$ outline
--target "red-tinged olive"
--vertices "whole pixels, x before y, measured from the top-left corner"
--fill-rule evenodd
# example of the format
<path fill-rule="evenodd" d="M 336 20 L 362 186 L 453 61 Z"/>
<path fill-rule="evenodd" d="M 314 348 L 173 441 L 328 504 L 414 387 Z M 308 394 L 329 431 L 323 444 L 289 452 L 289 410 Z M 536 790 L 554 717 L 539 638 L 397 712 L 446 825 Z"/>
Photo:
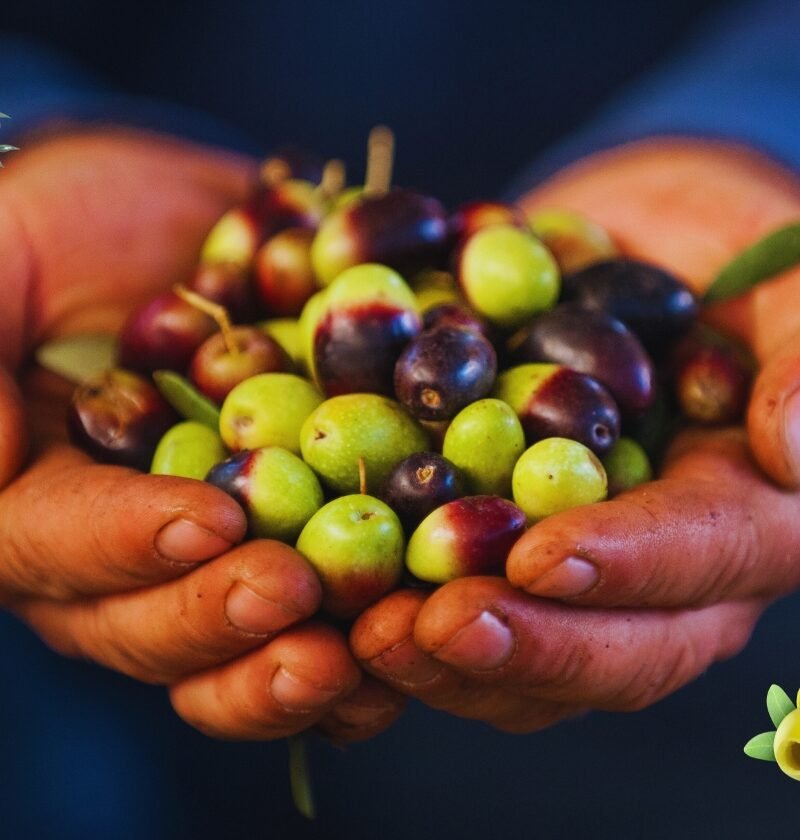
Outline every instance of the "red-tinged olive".
<path fill-rule="evenodd" d="M 447 244 L 447 219 L 442 205 L 435 199 L 407 190 L 396 189 L 383 195 L 366 197 L 336 210 L 322 222 L 312 245 L 312 262 L 318 278 L 324 284 L 329 284 L 347 268 L 364 263 L 378 263 L 391 267 L 407 278 L 425 267 L 441 264 Z"/>
<path fill-rule="evenodd" d="M 199 310 L 171 291 L 157 297 L 131 315 L 124 324 L 120 333 L 118 362 L 121 367 L 145 373 L 166 369 L 182 372 L 186 370 L 197 348 L 219 328 L 212 317 Z"/>
<path fill-rule="evenodd" d="M 593 377 L 608 389 L 624 415 L 640 416 L 653 402 L 655 394 L 655 375 L 652 361 L 635 335 L 620 321 L 605 313 L 586 310 L 576 304 L 563 303 L 537 317 L 511 338 L 509 348 L 514 363 L 541 362 L 557 363 Z"/>
<path fill-rule="evenodd" d="M 417 578 L 434 583 L 444 583 L 459 577 L 473 575 L 502 574 L 509 551 L 526 528 L 526 517 L 522 510 L 511 502 L 496 496 L 470 496 L 456 500 L 436 509 L 425 518 L 411 536 L 406 553 L 406 566 Z"/>
<path fill-rule="evenodd" d="M 259 247 L 266 239 L 287 228 L 296 227 L 316 229 L 326 212 L 326 201 L 310 182 L 290 179 L 271 186 L 263 185 L 244 203 L 230 210 L 223 215 L 209 233 L 203 246 L 201 256 L 202 262 L 233 262 L 245 268 L 250 265 Z"/>
<path fill-rule="evenodd" d="M 319 288 L 311 263 L 310 248 L 314 235 L 313 231 L 303 228 L 288 228 L 267 240 L 256 254 L 254 268 L 255 289 L 267 312 L 275 316 L 298 316 L 306 302 Z"/>
<path fill-rule="evenodd" d="M 249 271 L 234 263 L 201 263 L 188 285 L 189 289 L 197 293 L 206 299 L 223 306 L 229 313 L 235 323 L 250 323 L 261 312 L 257 307 L 253 296 Z"/>
<path fill-rule="evenodd" d="M 392 379 L 395 365 L 406 344 L 420 331 L 421 323 L 413 294 L 397 274 L 385 266 L 368 264 L 354 267 L 341 274 L 327 290 L 313 329 L 313 368 L 318 384 L 328 396 L 356 393 L 373 393 L 393 396 Z"/>
<path fill-rule="evenodd" d="M 675 347 L 673 355 L 674 391 L 681 410 L 689 419 L 708 425 L 734 423 L 742 419 L 748 400 L 755 369 L 755 362 L 747 349 L 737 342 L 704 326 L 698 326 Z"/>
<path fill-rule="evenodd" d="M 528 445 L 545 438 L 558 437 L 578 441 L 600 456 L 607 453 L 618 440 L 620 432 L 620 417 L 617 405 L 607 390 L 592 377 L 561 365 L 549 363 L 529 363 L 512 368 L 502 373 L 498 378 L 493 396 L 505 402 L 513 408 L 519 417 Z"/>
<path fill-rule="evenodd" d="M 81 385 L 75 390 L 68 413 L 67 423 L 71 441 L 98 461 L 131 467 L 148 472 L 158 442 L 164 434 L 178 419 L 153 385 L 145 378 L 135 373 L 120 369 L 113 369 Z"/>
<path fill-rule="evenodd" d="M 466 483 L 461 473 L 453 463 L 439 454 L 431 452 L 419 452 L 408 456 L 395 466 L 385 481 L 379 496 L 398 516 L 408 534 L 433 510 L 467 494 Z"/>
<path fill-rule="evenodd" d="M 190 367 L 190 377 L 200 391 L 220 404 L 235 386 L 255 375 L 265 373 L 293 372 L 294 368 L 293 362 L 284 349 L 274 339 L 257 327 L 234 327 L 228 332 L 214 334 L 200 346 L 194 355 Z"/>
<path fill-rule="evenodd" d="M 463 328 L 483 335 L 491 341 L 491 331 L 487 323 L 475 313 L 470 310 L 465 306 L 454 303 L 442 303 L 425 310 L 423 318 L 423 329 L 427 331 L 442 326 Z"/>
<path fill-rule="evenodd" d="M 562 300 L 575 302 L 587 309 L 605 312 L 621 321 L 638 336 L 643 345 L 651 352 L 659 352 L 686 332 L 696 317 L 699 304 L 689 288 L 675 276 L 657 266 L 630 259 L 614 259 L 594 264 L 562 279 Z"/>
<path fill-rule="evenodd" d="M 436 329 L 423 332 L 410 342 L 400 356 L 394 370 L 394 388 L 398 399 L 416 418 L 427 420 L 443 420 L 452 418 L 465 406 L 487 395 L 493 386 L 497 370 L 497 360 L 493 346 L 482 334 L 458 327 L 443 326 Z"/>
<path fill-rule="evenodd" d="M 252 537 L 276 539 L 293 544 L 306 523 L 323 504 L 323 493 L 318 480 L 310 468 L 296 455 L 281 447 L 271 446 L 240 452 L 211 468 L 205 479 L 233 497 L 242 507 L 248 519 L 249 532 Z"/>
<path fill-rule="evenodd" d="M 485 227 L 498 224 L 511 225 L 529 233 L 530 227 L 526 217 L 522 210 L 514 205 L 499 202 L 478 200 L 466 203 L 458 207 L 449 219 L 449 229 L 454 241 L 462 241 L 477 231 Z"/>

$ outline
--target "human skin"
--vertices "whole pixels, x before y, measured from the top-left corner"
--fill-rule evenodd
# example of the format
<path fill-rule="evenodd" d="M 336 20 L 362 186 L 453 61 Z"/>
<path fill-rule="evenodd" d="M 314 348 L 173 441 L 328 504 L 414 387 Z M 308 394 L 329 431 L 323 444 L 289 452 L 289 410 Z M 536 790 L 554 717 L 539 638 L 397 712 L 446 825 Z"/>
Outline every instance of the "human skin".
<path fill-rule="evenodd" d="M 361 672 L 339 631 L 308 618 L 316 614 L 321 595 L 318 580 L 304 559 L 289 547 L 265 539 L 241 544 L 246 525 L 240 506 L 213 485 L 96 464 L 65 441 L 64 411 L 72 386 L 30 364 L 30 352 L 45 339 L 95 330 L 116 331 L 131 308 L 190 275 L 206 232 L 227 208 L 244 197 L 257 175 L 254 162 L 164 137 L 127 130 L 79 131 L 28 139 L 0 173 L 0 261 L 3 285 L 0 336 L 0 604 L 24 619 L 56 651 L 93 660 L 143 681 L 168 685 L 175 711 L 203 732 L 225 738 L 269 739 L 290 735 L 317 724 L 341 742 L 372 736 L 400 713 L 405 699 Z"/>
<path fill-rule="evenodd" d="M 250 163 L 160 138 L 116 133 L 70 135 L 27 146 L 0 176 L 0 249 L 11 306 L 0 331 L 0 430 L 0 526 L 5 540 L 0 566 L 0 599 L 58 651 L 87 657 L 146 681 L 166 683 L 179 715 L 212 735 L 253 739 L 279 737 L 316 724 L 342 742 L 376 734 L 400 713 L 403 694 L 510 731 L 530 731 L 586 708 L 640 709 L 699 674 L 709 663 L 739 650 L 768 600 L 796 587 L 799 577 L 788 561 L 798 548 L 798 496 L 775 488 L 751 462 L 740 431 L 684 438 L 666 467 L 665 478 L 608 503 L 555 516 L 534 527 L 511 554 L 508 581 L 496 578 L 462 579 L 427 595 L 418 591 L 397 591 L 364 615 L 351 632 L 351 648 L 370 677 L 362 677 L 339 632 L 307 618 L 315 612 L 320 592 L 304 561 L 292 550 L 261 542 L 235 547 L 245 529 L 239 508 L 212 487 L 93 464 L 65 442 L 58 410 L 70 388 L 23 364 L 31 349 L 47 337 L 118 327 L 129 308 L 189 273 L 204 234 L 222 211 L 242 196 L 252 175 Z M 773 227 L 799 215 L 800 189 L 788 173 L 739 149 L 683 143 L 641 144 L 592 159 L 566 172 L 529 198 L 529 206 L 559 205 L 582 211 L 610 229 L 627 251 L 673 267 L 699 289 L 726 258 Z M 741 302 L 714 309 L 713 319 L 733 325 L 766 363 L 752 401 L 749 432 L 764 467 L 788 486 L 795 480 L 779 416 L 800 375 L 790 339 L 800 325 L 789 304 L 795 276 L 768 283 Z M 192 547 L 192 558 L 169 557 L 155 535 L 175 517 L 189 519 L 218 535 L 171 541 Z M 237 632 L 226 613 L 244 581 L 265 601 L 238 602 L 261 631 Z M 564 594 L 565 584 L 586 586 L 594 566 L 601 582 L 581 595 Z M 578 555 L 590 565 L 570 563 L 564 572 L 541 579 L 562 558 Z M 27 415 L 30 419 L 31 455 L 20 473 Z M 279 703 L 267 687 L 276 675 L 285 691 Z M 677 561 L 692 555 L 696 575 Z"/>
<path fill-rule="evenodd" d="M 397 591 L 367 611 L 353 627 L 350 645 L 366 670 L 402 692 L 453 714 L 484 721 L 509 732 L 530 732 L 587 709 L 634 710 L 648 706 L 701 674 L 713 662 L 733 655 L 745 645 L 756 621 L 770 601 L 800 586 L 800 344 L 800 272 L 793 271 L 762 285 L 740 299 L 709 308 L 704 317 L 747 340 L 762 365 L 749 407 L 747 428 L 686 433 L 673 444 L 659 479 L 605 502 L 557 514 L 532 527 L 510 552 L 506 578 L 462 578 L 432 592 Z M 700 293 L 730 257 L 774 228 L 800 218 L 800 181 L 786 170 L 747 149 L 723 144 L 662 138 L 629 145 L 579 161 L 521 200 L 524 208 L 563 207 L 583 213 L 609 230 L 625 253 L 671 268 Z"/>

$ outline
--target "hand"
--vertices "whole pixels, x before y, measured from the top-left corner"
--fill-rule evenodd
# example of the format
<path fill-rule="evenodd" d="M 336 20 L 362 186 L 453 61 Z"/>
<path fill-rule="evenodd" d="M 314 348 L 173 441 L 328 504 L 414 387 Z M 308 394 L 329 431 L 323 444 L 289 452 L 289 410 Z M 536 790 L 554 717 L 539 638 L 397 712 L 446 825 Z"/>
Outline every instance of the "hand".
<path fill-rule="evenodd" d="M 353 627 L 350 645 L 367 670 L 397 689 L 454 714 L 483 720 L 509 732 L 529 732 L 586 709 L 634 710 L 647 706 L 699 675 L 714 661 L 733 655 L 745 644 L 755 622 L 770 600 L 800 585 L 800 493 L 778 489 L 754 464 L 742 429 L 686 434 L 675 443 L 660 479 L 610 501 L 554 515 L 531 528 L 510 553 L 506 578 L 465 578 L 445 585 L 430 595 L 417 591 L 398 591 L 368 611 Z M 722 145 L 654 140 L 594 156 L 561 174 L 522 201 L 527 207 L 558 206 L 581 211 L 607 228 L 628 254 L 671 267 L 699 291 L 733 254 L 779 225 L 800 218 L 800 184 L 792 175 L 750 152 Z M 751 445 L 764 469 L 787 487 L 796 486 L 800 473 L 791 445 L 800 437 L 800 409 L 789 397 L 800 385 L 800 272 L 790 272 L 734 302 L 715 306 L 707 317 L 745 338 L 764 364 L 751 401 L 748 423 Z"/>
<path fill-rule="evenodd" d="M 210 484 L 96 464 L 65 441 L 63 411 L 71 388 L 52 375 L 22 366 L 35 346 L 48 338 L 93 330 L 116 331 L 130 308 L 190 274 L 206 232 L 226 208 L 244 197 L 257 174 L 251 161 L 159 136 L 119 131 L 74 133 L 27 145 L 0 174 L 0 261 L 3 265 L 4 303 L 0 323 L 0 522 L 3 550 L 0 559 L 0 602 L 23 618 L 46 642 L 62 653 L 91 659 L 142 680 L 169 685 L 173 704 L 180 715 L 204 732 L 231 738 L 273 738 L 296 732 L 319 722 L 335 737 L 344 741 L 374 734 L 398 714 L 403 701 L 384 686 L 362 676 L 339 632 L 321 623 L 305 621 L 319 608 L 319 582 L 301 555 L 271 540 L 241 543 L 247 525 L 238 504 Z M 30 458 L 24 463 L 29 432 Z"/>

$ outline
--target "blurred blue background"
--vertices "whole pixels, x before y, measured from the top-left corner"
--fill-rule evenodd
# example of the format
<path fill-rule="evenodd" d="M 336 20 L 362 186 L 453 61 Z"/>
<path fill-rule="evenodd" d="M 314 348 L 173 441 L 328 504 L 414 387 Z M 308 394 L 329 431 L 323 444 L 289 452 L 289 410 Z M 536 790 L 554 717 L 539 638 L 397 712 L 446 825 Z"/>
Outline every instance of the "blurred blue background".
<path fill-rule="evenodd" d="M 748 650 L 653 709 L 631 715 L 596 714 L 532 736 L 507 736 L 415 706 L 388 734 L 343 753 L 318 740 L 312 750 L 321 817 L 308 825 L 291 809 L 284 744 L 217 744 L 195 733 L 172 714 L 164 691 L 52 655 L 12 618 L 0 617 L 3 685 L 0 691 L 0 838 L 200 840 L 204 838 L 544 838 L 755 838 L 791 829 L 799 788 L 766 764 L 744 758 L 741 746 L 751 735 L 770 728 L 763 699 L 770 682 L 779 682 L 793 694 L 797 681 L 797 597 L 768 612 Z M 356 179 L 362 173 L 366 132 L 378 121 L 392 125 L 398 136 L 396 181 L 429 190 L 451 204 L 470 197 L 497 195 L 521 168 L 579 128 L 629 83 L 642 77 L 686 41 L 714 30 L 714 15 L 737 4 L 701 0 L 519 2 L 282 2 L 186 0 L 128 3 L 28 0 L 4 6 L 0 22 L 0 106 L 7 112 L 4 88 L 32 120 L 55 76 L 81 90 L 111 86 L 124 97 L 143 97 L 192 110 L 175 109 L 174 128 L 258 152 L 287 141 L 346 159 Z"/>
<path fill-rule="evenodd" d="M 258 150 L 289 141 L 348 161 L 356 178 L 362 174 L 366 133 L 377 121 L 392 125 L 398 136 L 397 181 L 431 191 L 447 202 L 495 194 L 535 155 L 579 126 L 624 84 L 639 77 L 707 21 L 708 14 L 732 4 L 715 0 L 669 0 L 668 4 L 623 0 L 607 4 L 589 0 L 488 2 L 433 0 L 370 0 L 291 2 L 183 0 L 112 3 L 89 0 L 27 0 L 4 5 L 0 28 L 60 50 L 123 91 L 195 107 L 226 121 Z"/>

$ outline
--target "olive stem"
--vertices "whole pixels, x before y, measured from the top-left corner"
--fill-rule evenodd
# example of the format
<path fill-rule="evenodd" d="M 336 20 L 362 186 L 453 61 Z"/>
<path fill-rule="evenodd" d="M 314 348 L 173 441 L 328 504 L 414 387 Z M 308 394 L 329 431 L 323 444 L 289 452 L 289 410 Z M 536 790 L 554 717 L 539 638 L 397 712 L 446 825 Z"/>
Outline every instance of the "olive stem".
<path fill-rule="evenodd" d="M 290 784 L 293 802 L 299 813 L 308 819 L 314 819 L 316 815 L 316 810 L 311 781 L 307 750 L 306 738 L 301 734 L 287 737 L 287 742 L 289 754 L 289 766 Z"/>
<path fill-rule="evenodd" d="M 367 483 L 366 464 L 363 456 L 359 456 L 358 461 L 359 485 L 359 490 L 360 494 L 365 495 L 367 494 Z"/>
<path fill-rule="evenodd" d="M 176 284 L 173 288 L 174 293 L 184 301 L 213 318 L 218 325 L 222 333 L 224 342 L 229 353 L 236 356 L 241 350 L 233 334 L 233 329 L 228 312 L 224 307 L 190 290 L 181 284 Z"/>
<path fill-rule="evenodd" d="M 389 190 L 391 185 L 394 154 L 394 134 L 388 127 L 380 125 L 373 128 L 368 137 L 367 161 L 364 194 L 368 196 L 380 196 L 386 194 Z"/>
<path fill-rule="evenodd" d="M 330 159 L 324 166 L 320 182 L 318 186 L 318 191 L 324 198 L 331 199 L 338 195 L 342 190 L 346 181 L 346 172 L 344 164 L 340 159 Z"/>
<path fill-rule="evenodd" d="M 273 157 L 266 159 L 262 164 L 260 170 L 260 176 L 262 183 L 269 187 L 273 187 L 289 179 L 291 173 L 290 168 L 286 162 L 279 158 Z"/>

